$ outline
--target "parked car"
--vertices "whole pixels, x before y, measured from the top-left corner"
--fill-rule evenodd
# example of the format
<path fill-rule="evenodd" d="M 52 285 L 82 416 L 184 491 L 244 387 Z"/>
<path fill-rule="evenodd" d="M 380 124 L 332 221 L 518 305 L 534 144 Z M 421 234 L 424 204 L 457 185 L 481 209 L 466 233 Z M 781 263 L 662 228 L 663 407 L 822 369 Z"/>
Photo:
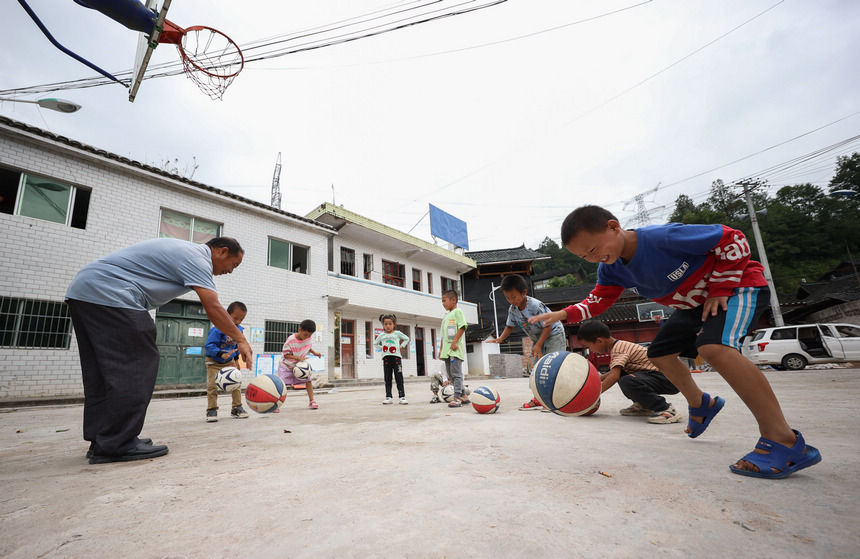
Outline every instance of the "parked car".
<path fill-rule="evenodd" d="M 757 365 L 771 365 L 778 369 L 800 370 L 810 364 L 860 361 L 860 326 L 849 324 L 834 324 L 808 324 L 766 328 L 755 331 L 751 338 L 747 337 L 742 348 L 742 353 Z"/>

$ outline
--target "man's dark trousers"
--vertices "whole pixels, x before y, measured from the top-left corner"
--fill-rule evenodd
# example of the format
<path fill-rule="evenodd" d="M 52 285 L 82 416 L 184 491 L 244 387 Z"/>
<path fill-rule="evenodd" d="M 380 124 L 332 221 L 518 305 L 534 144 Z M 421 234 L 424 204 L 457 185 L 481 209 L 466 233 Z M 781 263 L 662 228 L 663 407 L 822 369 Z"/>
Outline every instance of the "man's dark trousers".
<path fill-rule="evenodd" d="M 156 344 L 156 327 L 149 313 L 145 311 L 110 307 L 71 299 L 67 301 L 78 342 L 85 399 L 83 419 L 83 439 L 94 443 L 93 452 L 98 455 L 121 455 L 136 447 L 144 422 L 148 405 L 151 399 L 159 367 L 159 354 Z"/>

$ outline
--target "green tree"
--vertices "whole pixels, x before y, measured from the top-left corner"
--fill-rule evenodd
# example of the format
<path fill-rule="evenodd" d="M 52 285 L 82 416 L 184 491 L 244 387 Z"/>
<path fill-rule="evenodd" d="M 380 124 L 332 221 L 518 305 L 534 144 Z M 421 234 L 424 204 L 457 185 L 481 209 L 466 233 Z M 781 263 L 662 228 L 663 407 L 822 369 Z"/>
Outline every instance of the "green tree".
<path fill-rule="evenodd" d="M 829 184 L 829 188 L 830 192 L 837 190 L 852 190 L 860 192 L 860 153 L 855 152 L 849 156 L 841 156 L 837 157 L 837 163 L 835 173 Z"/>

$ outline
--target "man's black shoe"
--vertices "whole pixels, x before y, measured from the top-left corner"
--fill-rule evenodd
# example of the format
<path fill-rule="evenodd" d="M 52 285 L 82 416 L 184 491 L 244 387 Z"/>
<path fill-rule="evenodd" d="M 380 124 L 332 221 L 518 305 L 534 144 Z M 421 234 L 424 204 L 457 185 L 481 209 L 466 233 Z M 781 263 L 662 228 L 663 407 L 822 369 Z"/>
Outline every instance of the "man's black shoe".
<path fill-rule="evenodd" d="M 113 455 L 100 455 L 94 454 L 89 460 L 89 464 L 98 464 L 114 462 L 123 462 L 141 460 L 159 457 L 168 454 L 168 447 L 165 445 L 151 445 L 140 442 L 136 447 L 121 455 L 111 456 Z"/>
<path fill-rule="evenodd" d="M 90 446 L 86 454 L 86 458 L 91 458 L 93 455 L 94 443 L 91 442 Z M 140 443 L 142 443 L 150 445 L 152 444 L 152 439 L 150 438 L 142 438 L 138 439 Z"/>

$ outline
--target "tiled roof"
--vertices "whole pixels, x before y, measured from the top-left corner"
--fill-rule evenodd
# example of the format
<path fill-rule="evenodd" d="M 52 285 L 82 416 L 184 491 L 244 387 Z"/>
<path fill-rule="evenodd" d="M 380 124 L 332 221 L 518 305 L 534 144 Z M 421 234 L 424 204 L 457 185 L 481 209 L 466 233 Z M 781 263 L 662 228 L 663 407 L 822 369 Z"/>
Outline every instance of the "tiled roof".
<path fill-rule="evenodd" d="M 860 299 L 860 279 L 853 274 L 833 278 L 832 280 L 801 284 L 798 290 L 798 298 L 803 304 L 811 305 L 830 300 L 841 303 Z"/>
<path fill-rule="evenodd" d="M 581 284 L 569 287 L 539 289 L 535 290 L 535 297 L 541 301 L 548 305 L 559 304 L 574 304 L 579 302 L 586 298 L 594 287 L 594 284 Z M 631 299 L 635 299 L 639 304 L 647 300 L 631 290 L 626 289 L 619 298 L 622 303 Z"/>
<path fill-rule="evenodd" d="M 335 232 L 334 228 L 311 219 L 275 208 L 266 204 L 237 195 L 163 170 L 80 142 L 6 117 L 0 116 L 0 126 L 4 126 L 30 135 L 35 136 L 61 144 L 80 151 L 86 152 L 106 160 L 111 160 L 121 165 L 136 168 L 151 174 L 160 176 L 185 185 L 203 190 L 287 217 L 329 232 Z"/>
<path fill-rule="evenodd" d="M 465 252 L 465 255 L 474 260 L 480 265 L 485 264 L 503 263 L 527 261 L 544 260 L 549 259 L 550 257 L 521 245 L 520 247 L 479 251 L 471 251 Z"/>

